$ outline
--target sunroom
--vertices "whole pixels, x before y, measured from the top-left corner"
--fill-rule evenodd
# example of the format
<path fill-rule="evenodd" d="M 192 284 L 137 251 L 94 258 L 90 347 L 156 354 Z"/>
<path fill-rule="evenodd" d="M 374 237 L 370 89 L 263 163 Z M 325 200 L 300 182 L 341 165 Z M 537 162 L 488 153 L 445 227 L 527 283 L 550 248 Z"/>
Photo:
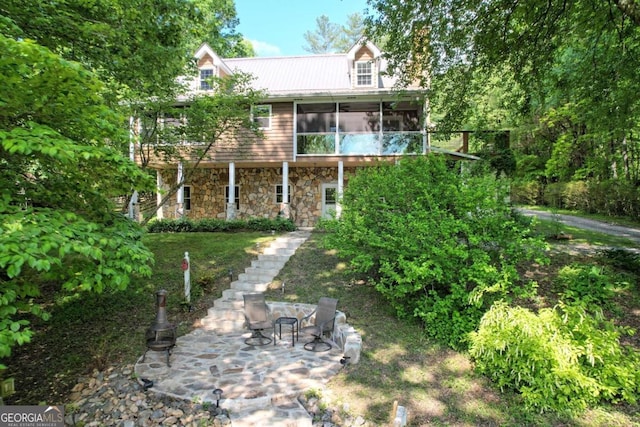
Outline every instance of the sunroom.
<path fill-rule="evenodd" d="M 426 134 L 423 129 L 423 104 L 407 101 L 346 101 L 336 102 L 295 103 L 295 130 L 296 154 L 300 156 L 309 155 L 376 155 L 413 154 L 425 153 L 426 148 Z"/>

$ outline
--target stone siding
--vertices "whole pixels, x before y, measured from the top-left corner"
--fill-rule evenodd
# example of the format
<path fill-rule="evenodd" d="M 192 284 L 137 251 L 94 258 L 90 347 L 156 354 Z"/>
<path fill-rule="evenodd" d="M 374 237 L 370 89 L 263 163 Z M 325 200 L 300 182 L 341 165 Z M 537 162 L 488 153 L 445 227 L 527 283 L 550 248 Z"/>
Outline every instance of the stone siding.
<path fill-rule="evenodd" d="M 277 185 L 282 185 L 282 168 L 235 168 L 235 184 L 239 189 L 239 209 L 236 214 L 236 219 L 265 218 L 275 218 L 282 213 L 282 204 L 276 203 L 275 190 Z M 313 227 L 322 214 L 322 184 L 338 182 L 338 171 L 337 167 L 289 167 L 289 182 L 291 193 L 289 211 L 296 225 L 300 227 Z M 190 181 L 185 184 L 191 188 L 191 208 L 185 216 L 194 219 L 211 218 L 226 219 L 225 189 L 228 184 L 229 173 L 227 168 L 197 169 Z M 177 218 L 177 199 L 175 195 L 162 209 L 163 218 Z M 172 183 L 176 181 L 176 170 L 160 170 L 163 183 Z M 354 173 L 355 169 L 345 168 L 345 185 L 349 173 Z M 168 190 L 169 186 L 165 184 L 163 190 Z"/>

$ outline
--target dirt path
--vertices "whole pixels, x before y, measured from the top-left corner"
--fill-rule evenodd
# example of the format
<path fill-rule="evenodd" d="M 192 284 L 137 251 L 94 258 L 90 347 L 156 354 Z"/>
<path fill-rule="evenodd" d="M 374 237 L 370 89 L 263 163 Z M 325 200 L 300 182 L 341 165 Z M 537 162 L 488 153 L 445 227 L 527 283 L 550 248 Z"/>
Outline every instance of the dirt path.
<path fill-rule="evenodd" d="M 640 245 L 640 229 L 610 224 L 602 221 L 598 221 L 564 214 L 555 214 L 550 212 L 524 209 L 519 208 L 518 211 L 527 216 L 536 216 L 541 219 L 548 220 L 556 220 L 565 225 L 626 238 Z"/>

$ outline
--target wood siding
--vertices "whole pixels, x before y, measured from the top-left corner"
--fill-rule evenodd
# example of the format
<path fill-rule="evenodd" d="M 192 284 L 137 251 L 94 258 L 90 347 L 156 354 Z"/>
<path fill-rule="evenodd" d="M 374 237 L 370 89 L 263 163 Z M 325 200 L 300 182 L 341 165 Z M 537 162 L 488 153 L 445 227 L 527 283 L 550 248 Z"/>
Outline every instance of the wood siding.
<path fill-rule="evenodd" d="M 207 156 L 200 164 L 204 167 L 210 167 L 231 162 L 238 162 L 244 164 L 249 164 L 253 163 L 260 164 L 279 163 L 293 160 L 293 102 L 272 103 L 271 129 L 263 131 L 263 138 L 257 138 L 248 132 L 242 132 L 234 139 L 229 138 L 218 142 L 212 147 Z M 195 160 L 198 146 L 185 146 L 182 152 L 188 160 Z M 151 159 L 151 166 L 162 167 L 168 165 L 159 156 Z M 187 156 L 191 150 L 193 155 Z"/>

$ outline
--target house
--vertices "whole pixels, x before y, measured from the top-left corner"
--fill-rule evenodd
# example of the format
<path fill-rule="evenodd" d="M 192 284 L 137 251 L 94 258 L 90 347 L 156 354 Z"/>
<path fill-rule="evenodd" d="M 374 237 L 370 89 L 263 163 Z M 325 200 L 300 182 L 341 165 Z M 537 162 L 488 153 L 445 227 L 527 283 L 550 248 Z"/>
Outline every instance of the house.
<path fill-rule="evenodd" d="M 264 134 L 262 140 L 240 150 L 219 150 L 200 164 L 198 170 L 177 194 L 158 211 L 158 218 L 174 218 L 183 215 L 193 218 L 245 219 L 259 217 L 273 218 L 280 216 L 291 218 L 299 228 L 314 226 L 318 219 L 340 213 L 339 199 L 350 177 L 359 168 L 370 166 L 380 161 L 395 161 L 404 154 L 422 155 L 434 150 L 444 151 L 459 158 L 474 158 L 466 154 L 469 136 L 465 133 L 444 145 L 434 146 L 426 127 L 424 91 L 419 87 L 409 87 L 400 92 L 394 89 L 396 79 L 386 74 L 386 64 L 381 51 L 370 41 L 363 40 L 346 53 L 283 57 L 264 57 L 221 59 L 206 43 L 195 52 L 199 73 L 198 78 L 190 82 L 192 90 L 207 91 L 212 89 L 206 80 L 212 76 L 224 77 L 240 70 L 255 77 L 254 85 L 268 94 L 262 103 L 254 107 L 252 113 Z M 158 187 L 166 190 L 180 173 L 180 165 L 158 162 L 151 165 L 157 171 Z"/>

